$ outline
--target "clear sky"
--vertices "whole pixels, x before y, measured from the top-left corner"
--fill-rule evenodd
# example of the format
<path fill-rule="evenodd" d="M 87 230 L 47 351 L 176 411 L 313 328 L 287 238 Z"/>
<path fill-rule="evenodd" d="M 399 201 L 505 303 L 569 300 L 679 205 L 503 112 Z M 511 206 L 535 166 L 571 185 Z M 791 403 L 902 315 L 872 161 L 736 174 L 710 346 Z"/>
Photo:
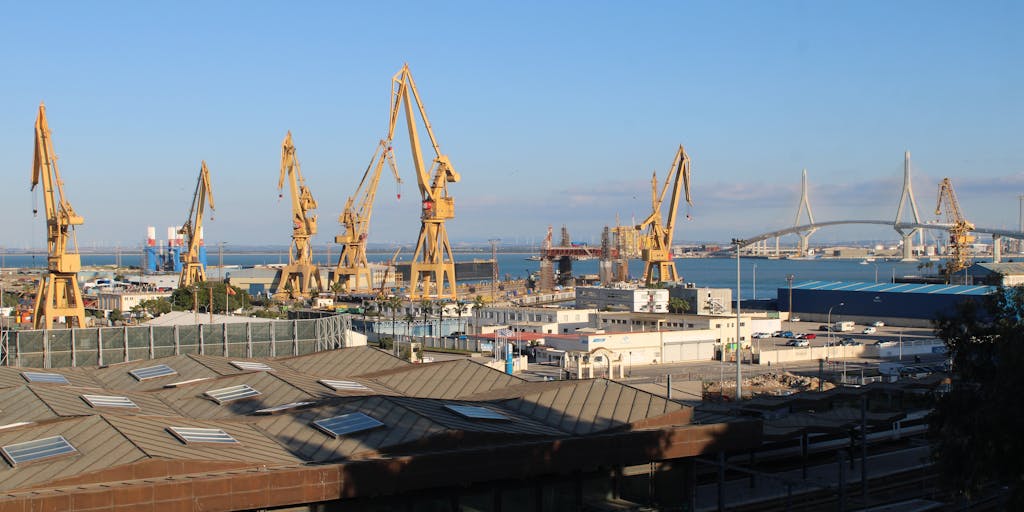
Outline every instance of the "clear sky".
<path fill-rule="evenodd" d="M 451 186 L 458 217 L 447 225 L 452 241 L 540 241 L 548 225 L 567 225 L 577 241 L 597 241 L 602 226 L 648 215 L 651 171 L 665 173 L 680 142 L 692 156 L 694 220 L 679 223 L 676 241 L 721 241 L 789 226 L 796 213 L 801 168 L 808 169 L 815 220 L 894 218 L 900 191 L 904 150 L 912 151 L 916 198 L 923 218 L 934 219 L 937 182 L 950 176 L 966 213 L 979 226 L 1012 228 L 1018 225 L 1018 195 L 1024 192 L 1024 92 L 1024 3 L 1013 1 L 468 2 L 44 2 L 1 1 L 0 21 L 0 166 L 7 178 L 0 190 L 1 246 L 43 247 L 46 223 L 33 215 L 29 187 L 34 119 L 39 101 L 45 101 L 68 197 L 86 223 L 77 230 L 80 246 L 138 246 L 152 224 L 160 235 L 186 218 L 201 159 L 208 161 L 217 209 L 206 230 L 208 243 L 287 245 L 290 236 L 289 205 L 276 191 L 281 139 L 291 129 L 307 182 L 319 202 L 320 230 L 314 243 L 327 244 L 339 230 L 336 219 L 386 128 L 391 75 L 409 62 L 439 142 L 463 180 Z M 393 143 L 405 181 L 400 202 L 392 179 L 382 178 L 370 236 L 372 242 L 414 241 L 419 229 L 418 196 L 404 128 Z M 815 239 L 895 239 L 890 229 L 868 227 L 820 231 Z"/>

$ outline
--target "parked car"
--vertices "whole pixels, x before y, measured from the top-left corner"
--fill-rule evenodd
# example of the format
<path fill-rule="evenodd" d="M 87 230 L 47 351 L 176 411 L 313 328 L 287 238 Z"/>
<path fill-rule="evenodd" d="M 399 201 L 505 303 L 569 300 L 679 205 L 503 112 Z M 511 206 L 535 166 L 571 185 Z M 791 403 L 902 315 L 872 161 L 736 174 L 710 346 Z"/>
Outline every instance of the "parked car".
<path fill-rule="evenodd" d="M 865 328 L 862 332 L 864 333 L 862 334 L 872 334 L 876 333 L 876 328 L 871 326 Z"/>
<path fill-rule="evenodd" d="M 795 322 L 800 322 L 801 320 L 801 318 L 797 316 L 790 318 L 790 321 Z"/>
<path fill-rule="evenodd" d="M 795 346 L 798 347 L 809 347 L 810 343 L 808 340 L 795 340 Z"/>
<path fill-rule="evenodd" d="M 780 333 L 780 336 L 784 338 L 794 338 L 795 336 L 793 332 L 791 331 L 784 331 Z"/>
<path fill-rule="evenodd" d="M 882 327 L 886 324 L 884 322 L 880 321 L 876 321 L 871 324 L 874 327 Z"/>
<path fill-rule="evenodd" d="M 818 329 L 819 331 L 826 332 L 830 331 L 830 330 L 829 326 L 825 325 L 820 325 Z"/>
<path fill-rule="evenodd" d="M 839 343 L 843 346 L 859 346 L 863 344 L 851 338 L 845 338 Z"/>
<path fill-rule="evenodd" d="M 806 333 L 803 337 L 803 339 L 809 340 L 816 339 L 817 335 L 814 333 Z"/>

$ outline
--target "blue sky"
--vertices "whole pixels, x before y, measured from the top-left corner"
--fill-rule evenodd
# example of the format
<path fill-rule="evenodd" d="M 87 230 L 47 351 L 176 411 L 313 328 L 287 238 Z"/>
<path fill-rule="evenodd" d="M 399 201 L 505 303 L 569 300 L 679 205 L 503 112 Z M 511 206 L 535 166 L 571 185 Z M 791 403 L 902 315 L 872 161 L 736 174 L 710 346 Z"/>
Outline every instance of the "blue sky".
<path fill-rule="evenodd" d="M 548 225 L 567 225 L 577 240 L 597 240 L 602 226 L 648 215 L 650 172 L 665 173 L 679 142 L 685 145 L 693 161 L 693 220 L 679 223 L 676 241 L 721 241 L 785 227 L 796 214 L 801 169 L 808 168 L 815 219 L 893 218 L 899 197 L 904 150 L 913 152 L 914 186 L 922 217 L 933 220 L 937 182 L 951 176 L 969 220 L 986 227 L 1016 227 L 1019 194 L 1024 193 L 1024 158 L 1019 150 L 1024 126 L 1023 9 L 1020 2 L 706 2 L 291 2 L 177 2 L 143 6 L 130 2 L 4 2 L 0 28 L 0 165 L 8 177 L 0 195 L 4 247 L 42 247 L 46 224 L 32 215 L 33 196 L 28 192 L 34 118 L 39 100 L 45 100 L 69 200 L 86 221 L 78 230 L 79 245 L 139 245 L 152 224 L 162 236 L 166 226 L 185 221 L 201 159 L 210 166 L 217 209 L 206 230 L 209 243 L 286 245 L 290 234 L 289 205 L 276 192 L 281 139 L 291 129 L 307 182 L 321 205 L 318 244 L 328 243 L 339 229 L 336 219 L 386 128 L 390 77 L 409 61 L 437 138 L 463 180 L 451 186 L 458 216 L 448 227 L 452 241 L 540 241 Z M 400 202 L 387 175 L 382 180 L 370 234 L 373 242 L 414 241 L 419 229 L 417 192 L 404 128 L 393 143 L 405 181 Z M 896 239 L 889 229 L 867 227 L 820 231 L 816 239 Z"/>

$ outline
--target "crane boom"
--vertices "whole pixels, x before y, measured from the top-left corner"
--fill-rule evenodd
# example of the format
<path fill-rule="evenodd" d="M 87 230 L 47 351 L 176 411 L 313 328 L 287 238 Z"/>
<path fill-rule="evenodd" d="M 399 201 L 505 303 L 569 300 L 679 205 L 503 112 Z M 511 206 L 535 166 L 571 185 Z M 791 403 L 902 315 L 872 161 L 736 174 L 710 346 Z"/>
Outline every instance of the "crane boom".
<path fill-rule="evenodd" d="M 413 161 L 421 198 L 421 227 L 416 247 L 411 261 L 409 296 L 411 300 L 438 298 L 456 299 L 455 264 L 444 221 L 454 218 L 454 198 L 448 194 L 447 184 L 460 181 L 461 177 L 453 168 L 448 157 L 442 154 L 407 63 L 392 78 L 391 105 L 389 135 L 393 134 L 401 109 L 405 112 Z M 414 100 L 435 153 L 432 167 L 428 171 L 423 159 L 413 107 Z"/>
<path fill-rule="evenodd" d="M 344 229 L 344 233 L 335 237 L 335 242 L 343 246 L 333 277 L 333 281 L 338 291 L 345 293 L 364 293 L 372 291 L 371 273 L 366 255 L 366 247 L 371 217 L 377 189 L 385 162 L 389 165 L 398 185 L 402 183 L 389 139 L 381 139 L 354 194 L 347 199 L 343 212 L 338 219 Z M 357 208 L 355 198 L 360 198 Z"/>
<path fill-rule="evenodd" d="M 649 229 L 641 256 L 644 261 L 644 271 L 643 278 L 647 286 L 660 282 L 675 282 L 680 280 L 672 256 L 671 249 L 678 211 L 680 192 L 683 190 L 687 204 L 692 205 L 690 189 L 690 159 L 683 146 L 679 146 L 659 195 L 656 172 L 652 177 L 652 212 L 641 224 L 636 226 L 637 230 Z M 662 217 L 662 211 L 665 199 L 670 188 L 672 192 L 667 216 Z"/>
<path fill-rule="evenodd" d="M 202 163 L 188 216 L 178 233 L 184 236 L 187 249 L 180 255 L 182 266 L 178 288 L 183 289 L 189 288 L 194 284 L 206 281 L 205 269 L 199 257 L 203 225 L 204 208 L 208 203 L 211 210 L 215 210 L 214 201 L 208 168 L 205 159 Z"/>
<path fill-rule="evenodd" d="M 971 258 L 969 245 L 974 242 L 975 237 L 969 233 L 975 228 L 974 224 L 965 219 L 960 208 L 951 180 L 947 177 L 940 182 L 935 214 L 940 216 L 945 211 L 946 221 L 950 224 L 949 231 L 950 260 L 947 268 L 949 273 L 954 273 L 967 267 Z"/>
<path fill-rule="evenodd" d="M 77 277 L 81 262 L 73 227 L 84 223 L 84 219 L 76 213 L 64 195 L 63 184 L 57 164 L 57 157 L 53 149 L 51 133 L 46 116 L 45 105 L 41 102 L 35 124 L 35 144 L 30 191 L 42 182 L 45 212 L 47 223 L 48 273 L 41 278 L 36 297 L 33 318 L 35 329 L 49 328 L 60 317 L 66 317 L 68 326 L 73 318 L 80 327 L 85 327 L 84 305 Z M 68 247 L 69 240 L 75 246 L 72 252 Z"/>
<path fill-rule="evenodd" d="M 275 296 L 279 298 L 288 298 L 292 299 L 309 297 L 313 290 L 324 290 L 319 270 L 313 262 L 310 239 L 317 231 L 317 216 L 311 213 L 318 205 L 304 181 L 289 130 L 282 144 L 280 175 L 278 186 L 279 191 L 283 189 L 286 179 L 289 185 L 292 215 L 292 243 L 289 249 L 289 264 L 283 268 Z"/>

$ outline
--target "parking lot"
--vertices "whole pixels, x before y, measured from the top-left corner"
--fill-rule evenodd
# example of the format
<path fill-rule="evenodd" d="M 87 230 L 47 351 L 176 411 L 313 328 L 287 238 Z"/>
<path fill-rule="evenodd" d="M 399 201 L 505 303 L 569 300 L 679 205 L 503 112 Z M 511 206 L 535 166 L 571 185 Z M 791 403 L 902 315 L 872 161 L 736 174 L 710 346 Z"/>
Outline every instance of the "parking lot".
<path fill-rule="evenodd" d="M 848 340 L 845 345 L 857 344 L 869 345 L 881 342 L 922 339 L 930 339 L 935 337 L 934 330 L 925 328 L 889 326 L 874 327 L 874 332 L 866 335 L 864 331 L 870 325 L 856 324 L 852 331 L 840 332 L 832 332 L 821 330 L 822 324 L 811 322 L 784 322 L 783 334 L 790 329 L 794 337 L 784 337 L 777 333 L 766 333 L 767 337 L 756 338 L 751 341 L 762 349 L 769 350 L 775 347 L 781 348 L 803 346 L 816 347 L 835 346 L 828 344 L 842 345 L 844 339 Z M 815 335 L 811 338 L 797 338 L 797 336 L 806 336 L 811 334 Z M 797 345 L 795 341 L 806 342 Z"/>

